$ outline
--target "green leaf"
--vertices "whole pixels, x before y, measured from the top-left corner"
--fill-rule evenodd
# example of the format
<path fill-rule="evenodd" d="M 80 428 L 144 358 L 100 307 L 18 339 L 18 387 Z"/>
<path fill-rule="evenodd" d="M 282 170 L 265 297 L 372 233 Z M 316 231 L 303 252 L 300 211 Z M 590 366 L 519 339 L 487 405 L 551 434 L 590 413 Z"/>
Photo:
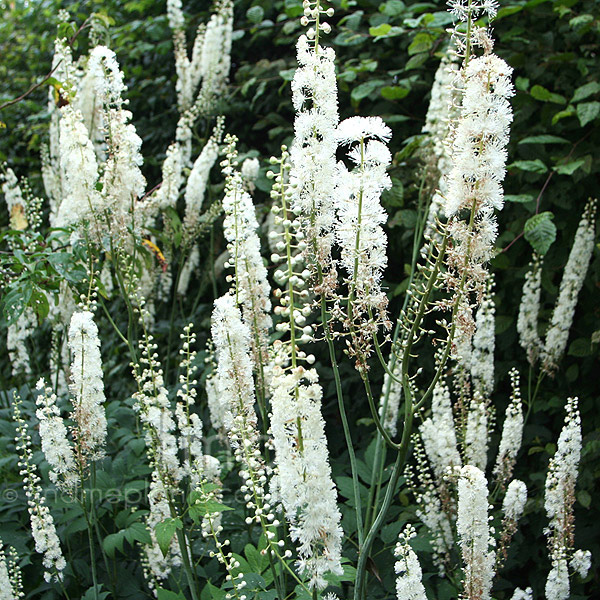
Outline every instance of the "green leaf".
<path fill-rule="evenodd" d="M 590 507 L 592 499 L 591 495 L 586 490 L 582 490 L 577 493 L 577 499 L 582 506 L 587 509 Z"/>
<path fill-rule="evenodd" d="M 568 355 L 578 357 L 583 357 L 591 355 L 590 340 L 586 338 L 578 338 L 573 341 L 570 345 L 568 351 Z"/>
<path fill-rule="evenodd" d="M 588 83 L 581 86 L 576 89 L 573 96 L 571 102 L 575 103 L 580 101 L 596 93 L 600 92 L 600 83 L 594 81 L 589 83 Z"/>
<path fill-rule="evenodd" d="M 177 529 L 182 529 L 183 525 L 181 519 L 177 518 L 168 518 L 163 521 L 156 524 L 154 529 L 157 542 L 164 556 L 166 556 L 173 537 Z"/>
<path fill-rule="evenodd" d="M 264 10 L 261 6 L 257 5 L 249 8 L 246 12 L 246 16 L 251 23 L 257 24 L 263 21 L 264 14 Z"/>
<path fill-rule="evenodd" d="M 549 248 L 556 239 L 556 227 L 553 221 L 554 216 L 550 211 L 545 211 L 529 218 L 526 222 L 524 228 L 524 236 L 538 254 L 543 255 L 547 252 Z"/>
<path fill-rule="evenodd" d="M 578 118 L 580 122 L 581 127 L 583 127 L 588 123 L 592 121 L 597 118 L 600 112 L 600 102 L 595 101 L 591 102 L 582 103 L 578 104 L 576 110 Z"/>
<path fill-rule="evenodd" d="M 546 102 L 550 102 L 560 104 L 566 104 L 566 100 L 563 96 L 551 92 L 542 86 L 540 85 L 534 85 L 531 89 L 530 93 L 532 97 L 538 100 Z"/>
<path fill-rule="evenodd" d="M 568 106 L 567 108 L 556 113 L 553 117 L 551 122 L 553 126 L 559 121 L 565 118 L 576 115 L 575 108 L 572 106 Z"/>
<path fill-rule="evenodd" d="M 362 99 L 368 96 L 373 92 L 383 83 L 379 80 L 371 80 L 362 83 L 357 86 L 352 90 L 351 95 L 351 99 L 356 102 L 358 102 Z"/>
<path fill-rule="evenodd" d="M 410 90 L 406 88 L 398 86 L 386 86 L 381 89 L 381 94 L 385 99 L 390 100 L 396 100 L 401 99 L 405 97 L 409 94 Z"/>
<path fill-rule="evenodd" d="M 110 558 L 114 558 L 117 549 L 124 554 L 124 542 L 125 540 L 124 531 L 119 531 L 119 532 L 112 534 L 107 535 L 104 539 L 102 544 L 105 552 Z"/>
<path fill-rule="evenodd" d="M 539 173 L 544 173 L 548 171 L 548 169 L 544 163 L 539 159 L 534 160 L 528 160 L 516 161 L 509 165 L 508 164 L 508 168 L 515 168 L 523 171 Z"/>
<path fill-rule="evenodd" d="M 570 175 L 586 163 L 586 159 L 582 158 L 565 164 L 553 167 L 553 169 L 556 173 L 566 175 Z"/>
<path fill-rule="evenodd" d="M 138 522 L 134 522 L 128 527 L 124 531 L 125 536 L 128 542 L 133 546 L 135 541 L 145 544 L 151 544 L 152 542 L 149 532 L 147 528 L 144 523 Z"/>
<path fill-rule="evenodd" d="M 569 140 L 564 138 L 552 135 L 538 135 L 534 136 L 529 136 L 518 142 L 520 144 L 570 144 Z"/>
<path fill-rule="evenodd" d="M 433 36 L 430 34 L 425 32 L 421 32 L 416 35 L 414 39 L 408 48 L 408 54 L 412 56 L 416 54 L 429 51 L 432 48 L 434 40 Z"/>
<path fill-rule="evenodd" d="M 373 37 L 377 37 L 384 36 L 389 33 L 392 28 L 391 24 L 383 23 L 378 26 L 369 28 L 369 35 Z"/>
<path fill-rule="evenodd" d="M 212 514 L 226 511 L 235 510 L 215 500 L 197 500 L 189 509 L 189 514 L 192 519 L 197 522 L 208 514 Z"/>
<path fill-rule="evenodd" d="M 504 198 L 506 202 L 523 203 L 531 202 L 535 200 L 534 196 L 529 194 L 520 194 L 518 195 L 505 195 Z"/>
<path fill-rule="evenodd" d="M 405 71 L 418 68 L 422 66 L 427 60 L 429 56 L 429 52 L 425 52 L 414 55 L 408 61 L 405 66 Z"/>

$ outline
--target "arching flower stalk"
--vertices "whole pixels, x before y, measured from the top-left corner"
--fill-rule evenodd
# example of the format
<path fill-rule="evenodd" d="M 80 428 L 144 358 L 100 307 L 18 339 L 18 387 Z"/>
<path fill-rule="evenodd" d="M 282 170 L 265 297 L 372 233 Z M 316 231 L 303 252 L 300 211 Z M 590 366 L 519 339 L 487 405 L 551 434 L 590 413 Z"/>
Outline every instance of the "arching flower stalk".
<path fill-rule="evenodd" d="M 550 326 L 547 332 L 541 357 L 542 369 L 545 373 L 554 374 L 566 348 L 569 330 L 572 323 L 579 293 L 583 285 L 594 247 L 595 227 L 595 220 L 597 201 L 590 199 L 586 205 L 576 233 L 574 242 L 563 275 Z"/>
<path fill-rule="evenodd" d="M 18 464 L 23 481 L 27 502 L 32 534 L 35 544 L 36 551 L 43 556 L 42 563 L 45 569 L 44 578 L 46 582 L 62 580 L 66 562 L 63 555 L 52 516 L 45 502 L 39 476 L 33 459 L 31 438 L 28 432 L 28 427 L 21 413 L 21 400 L 15 395 L 13 409 L 17 432 L 16 441 L 16 450 L 19 457 Z"/>
<path fill-rule="evenodd" d="M 483 472 L 475 466 L 468 465 L 461 468 L 458 483 L 458 498 L 457 531 L 463 559 L 463 597 L 469 600 L 489 600 L 494 576 L 495 554 L 493 548 L 494 540 L 490 533 L 490 529 L 488 521 L 488 496 L 487 483 Z"/>
<path fill-rule="evenodd" d="M 299 344 L 312 340 L 313 330 L 306 322 L 306 316 L 310 313 L 309 296 L 305 288 L 305 280 L 310 274 L 304 271 L 302 255 L 294 252 L 305 245 L 303 234 L 298 229 L 299 222 L 289 207 L 290 191 L 286 184 L 286 174 L 289 167 L 287 151 L 284 147 L 281 160 L 271 159 L 280 164 L 280 172 L 276 176 L 271 197 L 280 202 L 280 206 L 274 207 L 276 221 L 281 223 L 283 230 L 276 245 L 277 250 L 285 254 L 274 253 L 272 259 L 276 262 L 282 261 L 276 273 L 276 280 L 283 286 L 275 292 L 280 304 L 275 309 L 275 313 L 283 318 L 276 328 L 290 335 L 288 341 L 277 341 L 274 346 L 275 355 L 270 386 L 271 398 L 271 427 L 277 470 L 273 484 L 276 488 L 289 524 L 291 539 L 298 543 L 299 559 L 297 563 L 300 573 L 308 577 L 310 587 L 322 589 L 327 585 L 324 575 L 328 573 L 342 574 L 341 553 L 342 531 L 340 525 L 341 516 L 337 506 L 337 493 L 332 478 L 325 433 L 325 424 L 321 412 L 322 389 L 318 381 L 317 370 L 304 367 L 314 363 L 314 357 L 299 349 Z"/>
<path fill-rule="evenodd" d="M 357 367 L 362 371 L 367 370 L 366 360 L 371 352 L 372 338 L 382 324 L 388 330 L 390 325 L 387 313 L 387 296 L 381 288 L 382 273 L 387 264 L 386 250 L 387 240 L 382 226 L 388 218 L 380 202 L 381 193 L 391 187 L 391 180 L 385 171 L 391 162 L 391 155 L 386 145 L 391 136 L 391 131 L 379 117 L 352 117 L 339 124 L 337 131 L 338 143 L 351 146 L 347 156 L 354 166 L 350 172 L 343 163 L 338 163 L 338 184 L 335 191 L 335 201 L 337 216 L 335 224 L 335 237 L 341 249 L 341 262 L 347 273 L 348 298 L 345 316 L 339 305 L 333 314 L 338 314 L 351 336 L 350 353 L 356 357 Z"/>
<path fill-rule="evenodd" d="M 510 482 L 503 501 L 502 510 L 504 514 L 500 538 L 496 555 L 496 569 L 500 569 L 504 564 L 507 558 L 509 545 L 512 538 L 517 529 L 517 524 L 523 513 L 527 499 L 527 488 L 524 482 L 516 479 Z"/>
<path fill-rule="evenodd" d="M 295 136 L 290 152 L 291 171 L 290 178 L 292 195 L 291 208 L 301 221 L 301 227 L 307 242 L 308 268 L 315 272 L 320 268 L 324 274 L 324 280 L 319 282 L 317 292 L 326 296 L 336 287 L 336 276 L 332 269 L 331 247 L 333 243 L 333 229 L 335 218 L 334 198 L 336 183 L 336 153 L 337 147 L 336 130 L 339 120 L 337 98 L 337 84 L 335 72 L 335 53 L 332 48 L 320 47 L 319 42 L 321 34 L 329 32 L 332 27 L 321 18 L 333 15 L 333 8 L 323 9 L 320 0 L 304 3 L 303 25 L 311 25 L 306 35 L 300 35 L 297 46 L 297 57 L 299 66 L 292 81 L 292 99 L 296 115 L 294 126 Z"/>
<path fill-rule="evenodd" d="M 396 546 L 394 553 L 398 559 L 393 567 L 397 575 L 396 582 L 396 593 L 398 600 L 426 600 L 427 598 L 422 581 L 422 570 L 417 556 L 410 546 L 410 539 L 414 538 L 417 534 L 415 530 L 411 525 L 407 525 L 399 537 L 399 541 Z"/>
<path fill-rule="evenodd" d="M 573 510 L 575 499 L 575 488 L 578 472 L 582 443 L 581 422 L 577 398 L 567 399 L 565 423 L 558 439 L 556 452 L 550 461 L 545 486 L 545 509 L 550 522 L 545 532 L 548 538 L 549 551 L 552 567 L 547 579 L 545 591 L 547 600 L 566 600 L 570 592 L 568 559 L 575 558 L 574 547 L 575 524 Z M 589 553 L 584 551 L 580 551 L 572 569 L 576 571 L 584 571 L 583 576 L 587 575 L 587 569 L 578 568 L 585 564 L 589 564 L 589 560 L 582 561 Z"/>
<path fill-rule="evenodd" d="M 6 551 L 3 548 L 3 542 L 0 538 L 0 598 L 3 600 L 18 600 L 24 597 L 22 573 L 20 568 L 18 555 L 16 551 L 12 546 L 8 547 Z"/>
<path fill-rule="evenodd" d="M 511 398 L 510 402 L 507 408 L 500 444 L 496 461 L 493 472 L 499 484 L 504 488 L 511 477 L 517 455 L 521 447 L 523 431 L 524 421 L 520 388 L 520 381 L 519 374 L 516 368 L 512 368 L 510 372 L 511 385 L 512 389 Z"/>
<path fill-rule="evenodd" d="M 227 278 L 233 285 L 236 303 L 241 305 L 243 318 L 251 333 L 251 341 L 255 369 L 258 374 L 260 399 L 264 398 L 266 386 L 264 367 L 268 362 L 267 352 L 269 331 L 272 325 L 270 294 L 270 286 L 267 280 L 267 271 L 260 252 L 260 240 L 258 236 L 258 225 L 252 200 L 249 194 L 244 190 L 241 175 L 237 169 L 237 152 L 235 146 L 237 138 L 227 135 L 225 141 L 227 145 L 226 158 L 222 164 L 223 173 L 226 179 L 225 194 L 223 205 L 225 216 L 223 227 L 225 239 L 228 243 L 229 257 L 225 267 L 232 267 L 235 273 Z"/>
<path fill-rule="evenodd" d="M 542 264 L 542 260 L 538 255 L 534 253 L 529 269 L 525 276 L 525 281 L 523 288 L 517 323 L 517 329 L 519 336 L 519 341 L 522 348 L 526 351 L 529 364 L 533 366 L 543 348 L 543 343 L 540 338 L 538 332 L 538 320 L 540 307 Z"/>

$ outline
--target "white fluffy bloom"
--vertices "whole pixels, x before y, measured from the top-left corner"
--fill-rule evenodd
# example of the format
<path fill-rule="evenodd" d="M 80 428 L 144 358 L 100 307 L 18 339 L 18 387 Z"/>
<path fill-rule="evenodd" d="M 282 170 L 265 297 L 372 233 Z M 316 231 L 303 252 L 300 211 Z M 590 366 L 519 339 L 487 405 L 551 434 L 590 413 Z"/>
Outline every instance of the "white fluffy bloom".
<path fill-rule="evenodd" d="M 352 117 L 339 124 L 336 137 L 340 143 L 353 145 L 348 155 L 355 168 L 349 172 L 343 163 L 338 163 L 338 186 L 335 192 L 335 200 L 337 215 L 335 226 L 336 239 L 341 249 L 341 261 L 349 275 L 351 291 L 356 300 L 364 302 L 370 307 L 385 305 L 385 297 L 380 287 L 382 273 L 387 264 L 386 248 L 387 240 L 382 226 L 387 220 L 387 215 L 380 203 L 381 192 L 391 187 L 391 181 L 386 171 L 391 161 L 391 155 L 385 143 L 391 138 L 391 131 L 379 117 Z"/>
<path fill-rule="evenodd" d="M 198 247 L 196 244 L 192 249 L 180 272 L 177 287 L 177 294 L 180 296 L 185 296 L 187 292 L 192 274 L 197 268 L 200 262 L 200 252 Z"/>
<path fill-rule="evenodd" d="M 456 434 L 449 389 L 441 379 L 433 390 L 432 403 L 432 415 L 424 421 L 419 430 L 427 456 L 437 480 L 441 482 L 448 467 L 461 467 L 462 463 L 457 446 Z"/>
<path fill-rule="evenodd" d="M 516 588 L 510 600 L 533 600 L 533 593 L 532 588 L 529 587 L 524 590 L 520 588 Z"/>
<path fill-rule="evenodd" d="M 172 207 L 176 205 L 183 180 L 183 161 L 181 145 L 175 142 L 168 147 L 162 169 L 162 181 L 161 186 L 154 196 L 154 201 L 161 210 L 170 206 Z"/>
<path fill-rule="evenodd" d="M 499 481 L 506 481 L 511 475 L 522 441 L 524 421 L 518 371 L 514 367 L 510 372 L 512 389 L 511 400 L 507 408 L 497 458 L 493 472 Z"/>
<path fill-rule="evenodd" d="M 26 213 L 26 203 L 24 198 L 16 176 L 11 168 L 6 168 L 6 172 L 0 175 L 0 180 L 3 180 L 2 188 L 7 206 L 9 215 L 9 223 L 11 228 L 21 230 L 27 226 Z"/>
<path fill-rule="evenodd" d="M 516 479 L 509 484 L 505 497 L 503 501 L 502 510 L 506 517 L 507 518 L 515 522 L 519 520 L 523 512 L 527 498 L 527 488 L 525 483 Z"/>
<path fill-rule="evenodd" d="M 419 518 L 432 534 L 432 546 L 434 550 L 434 559 L 440 568 L 440 575 L 444 573 L 443 563 L 442 560 L 450 551 L 454 544 L 451 524 L 447 515 L 444 511 L 441 504 L 439 496 L 433 489 L 427 489 L 417 497 L 419 504 L 416 513 Z"/>
<path fill-rule="evenodd" d="M 572 571 L 578 574 L 581 578 L 585 578 L 591 566 L 591 561 L 592 557 L 590 551 L 578 549 L 575 552 L 572 557 L 569 565 Z"/>
<path fill-rule="evenodd" d="M 255 186 L 255 182 L 258 177 L 260 164 L 258 158 L 248 158 L 243 161 L 241 169 L 241 174 L 243 179 L 244 187 L 251 193 L 253 193 Z"/>
<path fill-rule="evenodd" d="M 40 379 L 35 387 L 42 392 L 35 401 L 38 407 L 36 412 L 39 422 L 39 431 L 43 453 L 51 468 L 49 475 L 51 481 L 55 483 L 59 488 L 71 493 L 75 490 L 79 483 L 79 475 L 73 449 L 67 437 L 67 429 L 64 421 L 60 415 L 60 411 L 56 403 L 57 399 L 51 388 L 47 387 L 44 380 Z"/>
<path fill-rule="evenodd" d="M 409 540 L 416 536 L 416 532 L 412 526 L 408 525 L 400 536 L 400 540 L 396 545 L 394 553 L 398 559 L 393 567 L 397 575 L 396 582 L 396 593 L 398 600 L 427 600 L 424 587 L 422 581 L 422 570 L 417 556 L 410 546 Z"/>
<path fill-rule="evenodd" d="M 578 296 L 583 285 L 594 247 L 595 228 L 596 200 L 590 200 L 587 204 L 575 235 L 575 239 L 567 262 L 561 282 L 558 296 L 553 313 L 550 326 L 547 332 L 542 357 L 542 369 L 551 373 L 555 370 L 565 350 L 567 344 L 569 331 L 572 323 Z"/>
<path fill-rule="evenodd" d="M 541 287 L 542 263 L 539 257 L 535 253 L 525 278 L 517 322 L 517 329 L 519 336 L 519 341 L 521 346 L 527 353 L 528 362 L 532 365 L 536 362 L 538 355 L 542 349 L 543 345 L 538 333 L 538 319 L 540 307 Z"/>
<path fill-rule="evenodd" d="M 495 338 L 495 305 L 493 299 L 493 278 L 490 278 L 486 292 L 476 314 L 476 329 L 472 341 L 472 351 L 470 365 L 472 379 L 476 389 L 480 391 L 488 399 L 494 387 L 494 360 Z"/>
<path fill-rule="evenodd" d="M 37 320 L 34 311 L 28 306 L 14 323 L 9 324 L 7 328 L 7 336 L 6 345 L 11 366 L 13 377 L 21 373 L 27 375 L 31 375 L 30 354 L 25 344 L 28 338 L 37 324 Z"/>
<path fill-rule="evenodd" d="M 55 226 L 64 227 L 93 217 L 94 213 L 103 209 L 100 193 L 95 189 L 98 178 L 98 166 L 94 150 L 80 112 L 68 104 L 61 108 L 62 116 L 60 122 L 60 162 L 64 197 L 58 210 Z"/>
<path fill-rule="evenodd" d="M 195 161 L 191 171 L 186 185 L 185 194 L 185 213 L 183 222 L 185 229 L 191 232 L 197 226 L 201 212 L 201 208 L 205 194 L 210 172 L 215 163 L 219 153 L 219 144 L 221 140 L 222 132 L 222 121 L 219 121 L 208 141 Z"/>
<path fill-rule="evenodd" d="M 488 409 L 486 403 L 479 393 L 475 392 L 469 406 L 467 418 L 465 438 L 465 463 L 477 467 L 484 472 L 487 464 L 487 453 L 489 440 L 488 429 Z"/>
<path fill-rule="evenodd" d="M 295 367 L 290 370 L 277 366 L 274 370 L 271 382 L 271 425 L 278 469 L 278 484 L 279 492 L 290 527 L 291 538 L 298 543 L 300 559 L 298 563 L 300 570 L 310 578 L 310 585 L 322 590 L 327 584 L 323 576 L 328 572 L 342 574 L 341 556 L 342 530 L 340 526 L 341 515 L 337 506 L 337 492 L 331 476 L 324 422 L 321 412 L 322 389 L 315 369 L 306 370 L 302 367 Z M 283 355 L 278 363 L 285 364 L 288 358 Z"/>
<path fill-rule="evenodd" d="M 397 434 L 398 414 L 400 403 L 402 396 L 402 385 L 386 372 L 384 377 L 380 401 L 379 415 L 382 421 L 382 425 L 392 438 Z M 393 374 L 395 378 L 400 379 L 402 369 L 400 361 L 397 359 L 393 364 L 393 355 L 388 362 L 388 368 Z"/>
<path fill-rule="evenodd" d="M 551 570 L 548 576 L 545 587 L 545 595 L 547 600 L 567 600 L 570 595 L 570 586 L 567 559 L 561 558 L 553 561 Z"/>
<path fill-rule="evenodd" d="M 488 494 L 486 478 L 481 470 L 474 466 L 468 465 L 460 469 L 460 476 L 458 482 L 458 512 L 456 525 L 464 563 L 464 596 L 471 600 L 489 600 L 494 573 L 495 553 L 492 548 L 494 540 L 490 533 L 488 518 Z"/>
<path fill-rule="evenodd" d="M 324 264 L 329 260 L 332 240 L 331 235 L 335 214 L 333 203 L 336 181 L 336 152 L 337 148 L 336 129 L 339 120 L 337 101 L 337 85 L 335 71 L 335 53 L 332 48 L 319 48 L 318 54 L 311 46 L 307 37 L 302 34 L 297 45 L 297 57 L 299 65 L 291 84 L 293 105 L 296 111 L 295 136 L 290 152 L 292 166 L 290 180 L 293 197 L 291 209 L 304 221 L 308 240 L 317 246 L 317 259 Z"/>
<path fill-rule="evenodd" d="M 91 312 L 85 310 L 74 313 L 71 319 L 68 334 L 69 347 L 72 353 L 73 358 L 71 366 L 71 380 L 70 389 L 74 399 L 73 403 L 74 407 L 73 417 L 77 423 L 77 444 L 80 452 L 93 459 L 104 456 L 103 448 L 107 433 L 107 423 L 103 405 L 105 400 L 104 387 L 98 330 Z"/>
<path fill-rule="evenodd" d="M 45 569 L 44 578 L 46 582 L 63 578 L 62 572 L 67 565 L 63 555 L 52 516 L 45 503 L 38 473 L 32 457 L 31 442 L 27 426 L 21 414 L 20 407 L 20 400 L 16 398 L 13 407 L 15 419 L 17 424 L 16 448 L 19 458 L 20 474 L 23 480 L 30 520 L 32 536 L 34 540 L 36 552 L 43 555 L 42 562 Z"/>
<path fill-rule="evenodd" d="M 229 256 L 228 265 L 233 267 L 235 272 L 235 290 L 236 300 L 242 307 L 244 321 L 252 331 L 252 347 L 256 364 L 266 364 L 266 350 L 268 343 L 268 333 L 272 325 L 270 293 L 270 286 L 267 279 L 267 271 L 261 255 L 260 240 L 258 236 L 258 224 L 251 196 L 243 190 L 241 177 L 237 171 L 233 170 L 233 164 L 229 160 L 234 160 L 235 154 L 232 146 L 234 138 L 229 137 L 225 140 L 229 143 L 228 160 L 224 162 L 224 172 L 227 177 L 226 192 L 223 201 L 223 208 L 225 215 L 223 226 L 224 236 L 228 243 Z"/>

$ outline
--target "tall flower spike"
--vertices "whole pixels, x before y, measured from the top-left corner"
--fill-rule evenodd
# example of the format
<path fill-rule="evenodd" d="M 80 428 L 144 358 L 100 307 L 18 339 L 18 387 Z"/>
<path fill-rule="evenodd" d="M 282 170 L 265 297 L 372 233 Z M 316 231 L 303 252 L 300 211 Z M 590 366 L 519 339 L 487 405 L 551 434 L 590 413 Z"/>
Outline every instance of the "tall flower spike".
<path fill-rule="evenodd" d="M 410 546 L 410 539 L 417 535 L 415 529 L 411 525 L 407 525 L 399 537 L 399 541 L 396 546 L 394 553 L 398 559 L 395 564 L 394 569 L 397 575 L 396 582 L 396 593 L 398 600 L 427 600 L 424 587 L 422 581 L 422 570 L 417 556 Z"/>
<path fill-rule="evenodd" d="M 56 403 L 57 399 L 51 388 L 46 386 L 44 379 L 40 379 L 35 387 L 41 392 L 36 401 L 38 408 L 36 412 L 39 422 L 39 431 L 43 453 L 51 468 L 49 475 L 51 481 L 68 493 L 72 493 L 80 483 L 75 454 L 67 436 L 67 429 L 64 421 L 60 415 L 60 411 Z"/>
<path fill-rule="evenodd" d="M 579 293 L 583 285 L 594 247 L 595 227 L 595 220 L 597 201 L 590 199 L 586 205 L 576 233 L 574 242 L 563 275 L 550 326 L 547 332 L 544 347 L 541 358 L 543 371 L 552 374 L 556 371 L 559 362 L 565 351 Z"/>
<path fill-rule="evenodd" d="M 319 36 L 330 29 L 329 25 L 321 21 L 322 14 L 333 15 L 333 9 L 323 10 L 320 0 L 305 3 L 302 24 L 311 26 L 306 35 L 300 36 L 297 46 L 297 57 L 299 65 L 292 82 L 292 100 L 296 111 L 294 140 L 290 152 L 292 167 L 290 175 L 292 194 L 291 209 L 301 218 L 308 245 L 308 253 L 313 258 L 309 262 L 310 268 L 316 268 L 315 264 L 320 264 L 324 271 L 328 271 L 331 260 L 332 230 L 335 218 L 333 200 L 336 182 L 336 157 L 337 143 L 335 131 L 338 124 L 337 85 L 335 71 L 335 53 L 332 48 L 324 48 L 319 45 Z"/>
<path fill-rule="evenodd" d="M 335 228 L 336 239 L 341 249 L 341 262 L 348 274 L 347 281 L 349 290 L 348 327 L 353 333 L 357 363 L 365 369 L 364 361 L 371 351 L 371 337 L 381 323 L 389 327 L 387 312 L 387 297 L 381 288 L 382 273 L 387 264 L 386 248 L 387 240 L 382 226 L 387 220 L 387 215 L 380 203 L 381 192 L 391 187 L 391 180 L 385 171 L 391 162 L 391 154 L 386 144 L 391 136 L 391 131 L 379 117 L 352 117 L 340 123 L 337 130 L 338 143 L 350 146 L 348 157 L 354 167 L 350 172 L 342 162 L 338 163 L 338 184 L 334 195 L 337 213 Z M 373 322 L 369 317 L 373 313 Z"/>
<path fill-rule="evenodd" d="M 469 405 L 467 417 L 465 437 L 465 463 L 477 467 L 484 472 L 487 464 L 487 455 L 489 439 L 489 434 L 488 429 L 489 425 L 488 404 L 478 391 L 473 396 Z"/>
<path fill-rule="evenodd" d="M 458 500 L 457 531 L 463 559 L 464 571 L 463 591 L 464 597 L 470 600 L 489 600 L 494 573 L 495 553 L 493 549 L 493 538 L 490 534 L 490 529 L 488 519 L 488 493 L 487 484 L 484 474 L 476 466 L 468 465 L 461 469 L 458 484 Z"/>
<path fill-rule="evenodd" d="M 569 597 L 570 590 L 568 560 L 573 554 L 575 525 L 574 521 L 573 506 L 575 499 L 575 490 L 582 445 L 581 420 L 576 397 L 567 399 L 565 423 L 558 439 L 556 452 L 550 461 L 545 486 L 545 507 L 550 526 L 545 530 L 547 536 L 552 567 L 546 583 L 546 597 L 550 600 L 564 600 Z"/>
<path fill-rule="evenodd" d="M 543 348 L 543 344 L 538 333 L 538 321 L 540 306 L 542 265 L 542 261 L 540 257 L 534 253 L 530 267 L 525 277 L 517 322 L 517 329 L 519 336 L 519 341 L 522 348 L 526 351 L 528 362 L 533 366 Z"/>
<path fill-rule="evenodd" d="M 527 488 L 524 482 L 516 479 L 509 484 L 502 506 L 502 512 L 505 514 L 502 522 L 502 529 L 496 555 L 496 568 L 499 569 L 505 562 L 507 558 L 509 545 L 512 538 L 517 529 L 517 524 L 523 513 L 527 499 Z"/>
<path fill-rule="evenodd" d="M 241 304 L 243 317 L 252 334 L 252 347 L 255 365 L 259 371 L 267 362 L 268 333 L 272 325 L 270 293 L 270 286 L 267 279 L 267 271 L 260 252 L 260 240 L 258 236 L 258 224 L 251 196 L 244 190 L 241 175 L 237 169 L 237 152 L 235 148 L 237 138 L 227 135 L 225 141 L 227 145 L 226 158 L 222 163 L 223 173 L 226 177 L 225 196 L 223 200 L 223 208 L 225 215 L 223 226 L 225 239 L 228 243 L 229 258 L 226 265 L 234 268 L 234 276 L 227 279 L 234 280 L 236 302 Z"/>
<path fill-rule="evenodd" d="M 495 338 L 495 306 L 493 298 L 494 284 L 494 277 L 490 275 L 482 301 L 477 310 L 475 321 L 476 327 L 472 342 L 472 350 L 470 367 L 474 388 L 482 393 L 488 399 L 494 388 L 494 360 Z"/>
<path fill-rule="evenodd" d="M 500 444 L 496 461 L 493 472 L 500 484 L 504 486 L 511 476 L 516 461 L 516 457 L 521 447 L 524 421 L 520 388 L 520 381 L 519 374 L 516 368 L 512 368 L 510 372 L 511 384 L 512 390 L 510 403 L 507 408 Z"/>
<path fill-rule="evenodd" d="M 74 313 L 71 319 L 68 334 L 69 345 L 73 358 L 71 368 L 71 383 L 70 388 L 74 398 L 73 404 L 74 408 L 73 417 L 77 424 L 77 437 L 76 442 L 78 449 L 84 456 L 93 460 L 104 456 L 104 445 L 107 433 L 107 423 L 103 405 L 105 400 L 104 387 L 98 330 L 90 311 L 85 310 Z"/>
<path fill-rule="evenodd" d="M 36 551 L 43 556 L 42 563 L 45 569 L 44 578 L 46 582 L 62 580 L 66 562 L 63 555 L 52 516 L 45 502 L 39 476 L 33 459 L 31 438 L 28 431 L 28 427 L 21 413 L 21 400 L 15 396 L 13 408 L 17 431 L 16 442 L 16 450 L 19 457 L 18 461 L 26 495 L 32 533 Z"/>

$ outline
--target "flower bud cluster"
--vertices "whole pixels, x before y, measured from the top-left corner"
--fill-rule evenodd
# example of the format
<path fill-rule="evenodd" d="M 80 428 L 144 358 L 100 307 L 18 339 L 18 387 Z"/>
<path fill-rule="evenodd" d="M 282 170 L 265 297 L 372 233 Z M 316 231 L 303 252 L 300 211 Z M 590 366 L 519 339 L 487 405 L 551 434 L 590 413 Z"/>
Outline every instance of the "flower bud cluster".
<path fill-rule="evenodd" d="M 398 559 L 393 567 L 397 575 L 396 582 L 396 593 L 398 600 L 426 600 L 427 598 L 422 581 L 422 570 L 417 556 L 410 545 L 410 540 L 417 535 L 416 531 L 413 526 L 409 524 L 405 527 L 403 531 L 399 536 L 399 541 L 395 547 L 394 554 Z"/>

